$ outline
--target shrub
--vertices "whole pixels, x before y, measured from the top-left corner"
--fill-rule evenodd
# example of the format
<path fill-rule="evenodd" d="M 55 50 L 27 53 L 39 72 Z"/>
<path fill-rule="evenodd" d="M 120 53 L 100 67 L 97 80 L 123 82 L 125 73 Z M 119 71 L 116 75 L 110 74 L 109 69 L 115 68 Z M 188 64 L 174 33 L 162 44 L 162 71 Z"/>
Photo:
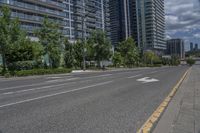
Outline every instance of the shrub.
<path fill-rule="evenodd" d="M 174 55 L 171 57 L 171 64 L 172 66 L 176 66 L 180 65 L 181 61 L 180 63 L 180 58 L 178 56 Z"/>
<path fill-rule="evenodd" d="M 17 70 L 17 71 L 24 70 L 30 70 L 34 68 L 34 61 L 19 61 L 12 63 L 8 64 L 9 71 L 10 70 L 12 71 Z"/>
<path fill-rule="evenodd" d="M 59 68 L 61 69 L 36 69 L 28 70 L 16 71 L 14 75 L 15 76 L 21 77 L 22 76 L 28 76 L 39 75 L 54 74 L 56 74 L 69 73 L 73 70 L 69 69 L 67 69 L 61 68 L 63 69 Z"/>
<path fill-rule="evenodd" d="M 186 60 L 187 64 L 191 66 L 195 64 L 195 60 L 191 58 L 189 58 Z"/>
<path fill-rule="evenodd" d="M 4 74 L 5 79 L 6 78 L 8 78 L 12 76 L 11 73 L 7 72 Z"/>

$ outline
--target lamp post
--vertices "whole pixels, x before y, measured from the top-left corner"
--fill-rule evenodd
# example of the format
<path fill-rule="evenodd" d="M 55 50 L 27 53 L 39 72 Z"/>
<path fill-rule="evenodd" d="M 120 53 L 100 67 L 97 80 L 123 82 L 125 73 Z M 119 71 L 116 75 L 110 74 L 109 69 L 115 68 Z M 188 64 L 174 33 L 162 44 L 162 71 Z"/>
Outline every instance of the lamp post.
<path fill-rule="evenodd" d="M 81 21 L 82 25 L 82 39 L 83 49 L 82 53 L 83 51 L 83 71 L 87 70 L 86 69 L 86 60 L 85 57 L 86 59 L 85 55 L 85 51 L 86 53 L 85 48 L 85 39 L 84 34 L 85 30 L 84 32 L 84 27 L 85 17 L 86 19 L 85 15 L 82 14 L 81 20 L 82 19 Z"/>
<path fill-rule="evenodd" d="M 87 50 L 85 46 L 86 37 L 85 36 L 85 32 L 84 28 L 86 19 L 89 15 L 89 14 L 98 11 L 96 9 L 94 10 L 88 11 L 88 12 L 86 15 L 85 8 L 85 1 L 83 0 L 83 4 L 82 7 L 83 11 L 81 17 L 82 32 L 82 37 L 83 51 L 83 71 L 87 70 L 86 69 L 86 52 Z"/>

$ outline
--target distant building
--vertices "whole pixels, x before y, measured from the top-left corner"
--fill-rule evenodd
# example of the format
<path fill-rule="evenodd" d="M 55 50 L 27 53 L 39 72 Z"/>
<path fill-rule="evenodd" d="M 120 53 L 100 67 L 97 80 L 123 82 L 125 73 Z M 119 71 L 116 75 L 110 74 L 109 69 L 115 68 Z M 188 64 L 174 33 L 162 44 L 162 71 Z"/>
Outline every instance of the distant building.
<path fill-rule="evenodd" d="M 195 46 L 194 50 L 197 51 L 198 49 L 198 44 L 195 44 Z"/>
<path fill-rule="evenodd" d="M 184 59 L 185 57 L 184 41 L 185 40 L 179 39 L 170 39 L 172 40 L 168 40 L 167 43 L 167 54 L 173 56 L 174 55 L 180 57 L 178 58 Z"/>
<path fill-rule="evenodd" d="M 194 46 L 192 42 L 190 44 L 190 51 L 193 51 L 194 50 Z"/>

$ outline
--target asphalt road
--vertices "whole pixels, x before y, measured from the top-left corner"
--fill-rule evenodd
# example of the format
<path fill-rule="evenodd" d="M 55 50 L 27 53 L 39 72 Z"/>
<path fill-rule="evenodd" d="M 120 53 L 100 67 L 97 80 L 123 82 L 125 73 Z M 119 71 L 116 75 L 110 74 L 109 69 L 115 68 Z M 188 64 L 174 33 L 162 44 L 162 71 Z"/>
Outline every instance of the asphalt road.
<path fill-rule="evenodd" d="M 180 67 L 169 67 L 134 70 L 126 70 L 102 72 L 77 74 L 71 74 L 52 76 L 31 77 L 12 79 L 0 79 L 0 133 L 133 133 L 137 131 L 154 111 L 163 100 L 169 93 L 172 88 L 177 82 L 188 68 L 185 65 Z"/>

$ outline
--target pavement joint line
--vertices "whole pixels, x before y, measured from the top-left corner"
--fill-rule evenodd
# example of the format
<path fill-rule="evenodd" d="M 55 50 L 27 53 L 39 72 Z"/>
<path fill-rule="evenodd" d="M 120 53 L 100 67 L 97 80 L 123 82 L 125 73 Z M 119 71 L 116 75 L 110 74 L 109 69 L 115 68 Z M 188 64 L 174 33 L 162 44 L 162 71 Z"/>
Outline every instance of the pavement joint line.
<path fill-rule="evenodd" d="M 7 107 L 15 105 L 29 102 L 38 100 L 47 98 L 60 95 L 65 94 L 72 92 L 74 92 L 90 88 L 104 85 L 114 82 L 112 81 L 106 81 L 108 82 L 104 82 L 96 84 L 95 84 L 88 86 L 83 87 L 71 90 L 60 92 L 48 95 L 46 95 L 30 99 L 28 99 L 16 102 L 6 104 L 2 105 L 0 105 L 0 109 L 1 108 Z"/>
<path fill-rule="evenodd" d="M 189 68 L 183 75 L 181 78 L 173 88 L 171 92 L 169 94 L 159 106 L 147 120 L 137 132 L 138 133 L 150 133 L 158 120 L 159 120 L 161 116 L 164 112 L 172 99 L 172 98 L 176 93 L 179 88 L 186 77 L 188 75 L 189 71 L 192 68 Z"/>

